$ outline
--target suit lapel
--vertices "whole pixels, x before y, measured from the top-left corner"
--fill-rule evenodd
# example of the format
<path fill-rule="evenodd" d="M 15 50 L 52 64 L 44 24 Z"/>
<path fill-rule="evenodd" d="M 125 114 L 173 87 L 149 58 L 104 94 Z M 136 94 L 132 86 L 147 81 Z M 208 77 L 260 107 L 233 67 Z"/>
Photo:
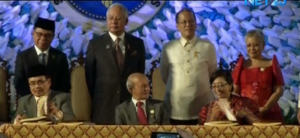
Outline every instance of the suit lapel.
<path fill-rule="evenodd" d="M 106 51 L 107 52 L 104 52 L 108 54 L 107 58 L 113 62 L 115 69 L 119 71 L 120 72 L 118 67 L 117 60 L 114 55 L 114 46 L 112 42 L 112 38 L 110 37 L 109 33 L 106 33 L 103 39 L 105 41 L 99 41 L 99 44 L 103 43 L 104 47 L 101 48 L 104 48 L 100 50 L 102 51 Z"/>
<path fill-rule="evenodd" d="M 128 123 L 126 124 L 139 124 L 138 118 L 137 115 L 136 108 L 132 101 L 130 100 L 128 104 L 130 104 L 126 107 L 128 107 L 128 111 L 127 109 L 128 113 L 129 117 L 130 117 Z"/>
<path fill-rule="evenodd" d="M 148 100 L 146 100 L 146 110 L 148 122 L 149 125 L 153 125 L 157 124 L 155 114 L 155 110 L 153 104 Z"/>
<path fill-rule="evenodd" d="M 49 53 L 48 57 L 47 66 L 49 68 L 51 68 L 53 63 L 54 63 L 55 57 L 55 53 L 54 55 L 53 49 L 51 46 L 49 49 Z"/>
<path fill-rule="evenodd" d="M 125 46 L 125 50 L 124 61 L 124 65 L 123 69 L 121 73 L 122 75 L 125 71 L 126 73 L 127 66 L 128 68 L 129 60 L 130 56 L 132 52 L 132 48 L 133 44 L 131 40 L 131 38 L 129 34 L 125 32 L 125 38 L 124 36 L 125 40 L 124 44 Z"/>
<path fill-rule="evenodd" d="M 28 57 L 29 55 L 29 61 L 32 62 L 33 65 L 39 64 L 39 58 L 37 54 L 37 52 L 34 47 L 35 46 L 33 46 L 30 51 Z"/>
<path fill-rule="evenodd" d="M 37 117 L 37 104 L 35 99 L 33 95 L 31 95 L 30 99 L 29 97 L 28 105 L 28 109 L 27 107 L 28 111 L 26 111 L 27 116 L 28 114 L 27 118 L 33 117 Z"/>

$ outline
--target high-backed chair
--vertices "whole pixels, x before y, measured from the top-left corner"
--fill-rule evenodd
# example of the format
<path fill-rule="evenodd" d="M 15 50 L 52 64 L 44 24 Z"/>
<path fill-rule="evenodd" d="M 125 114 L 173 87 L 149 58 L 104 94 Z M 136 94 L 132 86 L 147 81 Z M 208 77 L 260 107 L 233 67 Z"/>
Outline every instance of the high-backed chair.
<path fill-rule="evenodd" d="M 86 82 L 85 73 L 84 62 L 84 58 L 82 53 L 79 58 L 78 56 L 78 59 L 71 62 L 71 68 L 72 66 L 71 73 L 71 102 L 73 110 L 75 116 L 77 121 L 88 122 L 90 121 L 92 104 L 91 103 L 91 99 Z"/>
<path fill-rule="evenodd" d="M 7 64 L 7 62 L 0 59 L 0 125 L 2 121 L 3 122 L 9 122 L 9 99 L 8 94 L 9 94 L 8 90 L 9 90 L 7 86 L 9 86 L 8 72 L 6 68 Z"/>
<path fill-rule="evenodd" d="M 152 76 L 152 98 L 154 99 L 161 100 L 163 101 L 165 96 L 166 90 L 166 86 L 161 77 L 160 68 L 156 68 L 156 70 L 155 68 Z"/>

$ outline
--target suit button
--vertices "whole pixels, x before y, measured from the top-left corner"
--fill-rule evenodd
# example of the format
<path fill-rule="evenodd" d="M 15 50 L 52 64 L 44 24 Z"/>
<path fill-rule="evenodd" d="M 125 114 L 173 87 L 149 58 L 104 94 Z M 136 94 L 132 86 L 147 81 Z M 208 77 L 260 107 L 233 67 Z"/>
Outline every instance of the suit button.
<path fill-rule="evenodd" d="M 189 60 L 186 61 L 189 62 Z"/>
<path fill-rule="evenodd" d="M 189 73 L 189 71 L 186 72 Z"/>
<path fill-rule="evenodd" d="M 119 93 L 119 91 L 116 92 Z"/>

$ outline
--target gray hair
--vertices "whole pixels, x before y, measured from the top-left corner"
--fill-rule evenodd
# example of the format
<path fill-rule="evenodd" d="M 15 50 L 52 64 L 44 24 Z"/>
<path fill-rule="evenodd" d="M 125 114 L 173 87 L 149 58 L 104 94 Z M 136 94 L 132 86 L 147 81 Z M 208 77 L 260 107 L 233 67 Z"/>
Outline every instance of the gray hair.
<path fill-rule="evenodd" d="M 125 17 L 128 18 L 128 13 L 129 13 L 127 8 L 123 5 L 119 3 L 115 3 L 111 5 L 110 5 L 107 10 L 106 16 L 108 16 L 108 13 L 111 8 L 116 7 L 114 6 L 120 7 L 123 12 Z"/>
<path fill-rule="evenodd" d="M 126 86 L 128 91 L 130 92 L 130 88 L 133 88 L 134 84 L 133 79 L 129 77 L 128 78 L 126 82 Z"/>
<path fill-rule="evenodd" d="M 257 29 L 253 29 L 253 30 L 248 31 L 246 35 L 246 39 L 250 37 L 255 37 L 259 39 L 265 44 L 265 39 L 264 38 L 265 36 L 261 30 Z"/>

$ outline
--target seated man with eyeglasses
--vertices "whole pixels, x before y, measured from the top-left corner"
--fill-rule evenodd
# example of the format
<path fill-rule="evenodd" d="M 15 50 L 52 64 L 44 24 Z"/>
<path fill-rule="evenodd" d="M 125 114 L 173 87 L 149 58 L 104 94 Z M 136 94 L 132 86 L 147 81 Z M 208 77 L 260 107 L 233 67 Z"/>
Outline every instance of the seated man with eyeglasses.
<path fill-rule="evenodd" d="M 233 89 L 233 80 L 229 71 L 223 70 L 217 70 L 211 75 L 210 84 L 211 82 L 211 87 L 213 91 L 217 98 L 217 99 L 212 102 L 204 107 L 202 109 L 199 115 L 199 124 L 203 125 L 203 124 L 207 122 L 218 121 L 229 121 L 228 116 L 228 111 L 232 113 L 231 114 L 236 121 L 241 125 L 251 125 L 256 122 L 260 122 L 259 109 L 259 104 L 250 99 L 246 97 L 242 97 L 237 95 L 233 95 L 231 92 Z M 229 106 L 224 106 L 227 104 Z"/>
<path fill-rule="evenodd" d="M 22 119 L 27 118 L 33 118 L 37 117 L 46 116 L 51 118 L 58 122 L 68 122 L 75 121 L 75 117 L 71 105 L 70 98 L 69 94 L 60 92 L 54 91 L 50 89 L 51 83 L 51 79 L 48 73 L 47 67 L 43 65 L 36 65 L 29 68 L 28 75 L 28 82 L 31 90 L 31 94 L 24 96 L 19 99 L 15 119 L 13 120 L 14 124 L 20 124 Z"/>

